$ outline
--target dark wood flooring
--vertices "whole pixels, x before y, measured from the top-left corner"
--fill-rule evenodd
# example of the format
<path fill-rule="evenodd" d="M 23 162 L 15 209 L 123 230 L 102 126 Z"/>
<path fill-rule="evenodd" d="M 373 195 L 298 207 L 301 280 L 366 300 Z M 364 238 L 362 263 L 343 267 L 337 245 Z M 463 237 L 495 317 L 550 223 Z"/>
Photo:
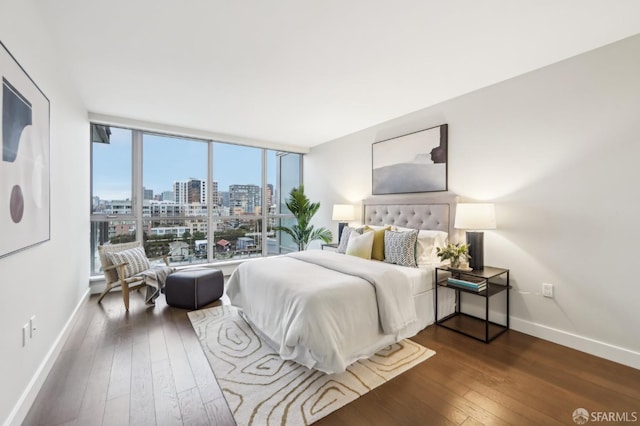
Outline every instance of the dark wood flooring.
<path fill-rule="evenodd" d="M 430 326 L 413 339 L 436 351 L 436 355 L 321 420 L 317 425 L 404 425 L 491 424 L 535 425 L 574 424 L 571 413 L 578 408 L 594 411 L 637 413 L 640 422 L 640 371 L 510 330 L 488 345 L 440 327 Z M 119 292 L 106 295 L 102 304 L 97 304 L 95 295 L 82 306 L 70 336 L 25 420 L 24 425 L 233 425 L 234 421 L 184 310 L 167 306 L 162 295 L 155 307 L 145 307 L 141 295 L 132 294 L 130 312 L 126 314 Z"/>

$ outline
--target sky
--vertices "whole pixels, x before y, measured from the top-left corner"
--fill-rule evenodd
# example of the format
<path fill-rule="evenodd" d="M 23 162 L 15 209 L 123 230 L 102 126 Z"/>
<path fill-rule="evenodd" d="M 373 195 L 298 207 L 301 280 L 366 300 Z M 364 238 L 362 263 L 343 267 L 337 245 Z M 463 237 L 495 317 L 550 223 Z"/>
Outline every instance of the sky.
<path fill-rule="evenodd" d="M 153 195 L 172 190 L 173 181 L 187 180 L 191 178 L 207 180 L 207 143 L 193 140 L 155 135 L 143 134 L 143 186 L 154 191 Z M 112 132 L 109 144 L 93 143 L 93 195 L 105 200 L 124 199 L 131 198 L 131 130 L 111 127 Z M 262 149 L 215 142 L 214 147 L 214 181 L 218 181 L 218 191 L 226 191 L 231 184 L 250 184 L 261 185 Z M 276 185 L 276 160 L 275 151 L 269 150 L 267 163 L 268 183 Z"/>

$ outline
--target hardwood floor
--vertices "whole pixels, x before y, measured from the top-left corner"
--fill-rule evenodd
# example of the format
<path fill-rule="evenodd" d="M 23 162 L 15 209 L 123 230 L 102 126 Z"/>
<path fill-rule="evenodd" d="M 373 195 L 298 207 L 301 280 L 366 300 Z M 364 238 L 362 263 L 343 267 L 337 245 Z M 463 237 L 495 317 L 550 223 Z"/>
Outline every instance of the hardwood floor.
<path fill-rule="evenodd" d="M 317 425 L 402 425 L 493 424 L 535 425 L 574 424 L 571 413 L 578 408 L 602 412 L 635 413 L 640 422 L 640 371 L 598 358 L 510 330 L 488 345 L 440 327 L 430 326 L 413 339 L 437 352 L 435 356 L 321 420 Z M 154 307 L 146 307 L 140 295 L 132 294 L 130 312 L 126 314 L 119 292 L 106 295 L 100 306 L 92 296 L 83 306 L 69 338 L 25 420 L 24 425 L 207 425 L 233 425 L 234 421 L 184 310 L 167 306 L 162 295 Z"/>

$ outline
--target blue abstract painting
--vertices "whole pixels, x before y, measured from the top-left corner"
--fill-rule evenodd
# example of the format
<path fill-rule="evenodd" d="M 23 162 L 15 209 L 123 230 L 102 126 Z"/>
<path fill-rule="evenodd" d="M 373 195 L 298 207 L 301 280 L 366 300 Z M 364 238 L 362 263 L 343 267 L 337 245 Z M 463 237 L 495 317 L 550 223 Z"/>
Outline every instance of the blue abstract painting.
<path fill-rule="evenodd" d="M 49 144 L 50 122 L 50 109 L 49 100 L 22 68 L 1 42 L 0 44 L 0 75 L 3 87 L 0 93 L 2 111 L 0 125 L 0 138 L 2 146 L 2 157 L 0 163 L 0 257 L 4 256 L 50 239 L 50 192 L 49 181 L 50 159 Z"/>

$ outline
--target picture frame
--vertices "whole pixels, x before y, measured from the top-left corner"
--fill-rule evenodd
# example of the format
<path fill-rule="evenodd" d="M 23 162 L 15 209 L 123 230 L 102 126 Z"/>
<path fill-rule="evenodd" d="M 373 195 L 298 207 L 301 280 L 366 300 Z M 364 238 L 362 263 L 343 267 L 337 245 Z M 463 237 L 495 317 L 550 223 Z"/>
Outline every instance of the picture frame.
<path fill-rule="evenodd" d="M 441 125 L 381 141 L 372 144 L 372 195 L 448 191 L 448 124 Z"/>
<path fill-rule="evenodd" d="M 2 156 L 0 160 L 0 248 L 0 258 L 50 240 L 50 101 L 21 66 L 4 44 L 0 41 L 0 77 L 2 84 L 0 105 L 2 109 L 0 116 L 0 142 L 2 146 Z"/>

